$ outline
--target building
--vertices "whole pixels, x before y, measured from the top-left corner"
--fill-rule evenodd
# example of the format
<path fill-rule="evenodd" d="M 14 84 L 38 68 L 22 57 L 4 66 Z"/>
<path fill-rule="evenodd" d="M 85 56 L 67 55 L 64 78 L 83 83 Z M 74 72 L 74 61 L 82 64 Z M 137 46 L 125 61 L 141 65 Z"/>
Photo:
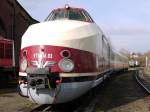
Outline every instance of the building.
<path fill-rule="evenodd" d="M 16 67 L 17 69 L 19 66 L 19 51 L 21 43 L 21 38 L 23 34 L 28 27 L 30 25 L 38 22 L 38 21 L 32 18 L 19 3 L 15 0 L 1 0 L 0 7 L 0 35 L 1 37 L 14 40 L 15 55 L 15 59 Z"/>

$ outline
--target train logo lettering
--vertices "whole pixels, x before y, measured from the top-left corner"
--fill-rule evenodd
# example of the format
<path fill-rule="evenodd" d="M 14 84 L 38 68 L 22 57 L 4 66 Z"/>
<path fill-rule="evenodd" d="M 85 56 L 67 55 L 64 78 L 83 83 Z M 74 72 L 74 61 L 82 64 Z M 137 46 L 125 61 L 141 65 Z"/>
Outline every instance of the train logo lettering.
<path fill-rule="evenodd" d="M 34 53 L 33 57 L 38 59 L 45 58 L 52 59 L 53 58 L 53 54 L 49 53 L 48 54 L 44 53 Z"/>

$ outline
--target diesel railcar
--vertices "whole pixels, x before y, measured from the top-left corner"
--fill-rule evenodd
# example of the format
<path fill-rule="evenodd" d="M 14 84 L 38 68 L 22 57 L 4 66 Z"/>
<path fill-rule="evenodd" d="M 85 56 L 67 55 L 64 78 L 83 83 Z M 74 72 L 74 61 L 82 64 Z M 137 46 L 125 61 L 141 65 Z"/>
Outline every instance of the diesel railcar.
<path fill-rule="evenodd" d="M 101 83 L 104 79 L 108 77 L 114 69 L 124 69 L 126 61 L 121 59 L 124 58 L 120 55 L 116 56 L 111 47 L 109 42 L 104 34 L 88 13 L 87 11 L 81 8 L 74 8 L 67 6 L 63 8 L 54 9 L 50 14 L 45 21 L 37 24 L 31 25 L 24 34 L 22 38 L 22 41 L 20 57 L 20 65 L 19 80 L 20 94 L 27 97 L 34 102 L 40 104 L 55 104 L 67 102 L 72 100 L 80 96 L 92 88 L 96 86 Z"/>

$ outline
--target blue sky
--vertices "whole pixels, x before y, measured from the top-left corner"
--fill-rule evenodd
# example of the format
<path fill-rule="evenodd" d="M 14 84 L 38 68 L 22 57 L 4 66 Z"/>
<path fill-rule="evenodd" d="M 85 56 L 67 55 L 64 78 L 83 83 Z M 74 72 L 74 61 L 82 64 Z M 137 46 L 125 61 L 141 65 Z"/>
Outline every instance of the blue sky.
<path fill-rule="evenodd" d="M 67 4 L 74 7 L 81 7 L 86 9 L 90 14 L 95 21 L 100 27 L 109 39 L 111 40 L 114 47 L 119 50 L 119 49 L 124 48 L 132 52 L 142 52 L 142 53 L 147 51 L 150 50 L 150 0 L 18 0 L 19 2 L 27 11 L 33 18 L 39 20 L 39 21 L 43 21 L 51 11 L 53 9 L 59 7 L 64 7 L 66 3 Z"/>

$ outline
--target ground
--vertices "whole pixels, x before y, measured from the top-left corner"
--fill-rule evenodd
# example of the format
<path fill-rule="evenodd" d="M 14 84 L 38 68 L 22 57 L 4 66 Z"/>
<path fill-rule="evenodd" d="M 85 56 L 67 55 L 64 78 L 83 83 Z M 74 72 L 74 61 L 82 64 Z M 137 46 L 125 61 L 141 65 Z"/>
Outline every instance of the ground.
<path fill-rule="evenodd" d="M 95 111 L 98 112 L 150 112 L 150 96 L 147 95 L 143 90 L 136 82 L 133 76 L 134 74 L 134 72 L 130 72 L 128 73 L 124 73 L 119 75 L 112 79 L 103 90 L 104 91 L 99 92 L 98 98 L 96 105 Z"/>
<path fill-rule="evenodd" d="M 35 104 L 34 104 L 30 101 L 25 98 L 24 98 L 17 94 L 19 93 L 16 92 L 16 88 L 10 88 L 12 89 L 8 88 L 10 89 L 1 89 L 0 92 L 0 112 L 27 112 L 36 106 Z"/>
<path fill-rule="evenodd" d="M 84 102 L 85 105 L 82 107 L 78 109 L 80 110 L 75 112 L 150 112 L 150 95 L 146 94 L 143 89 L 139 86 L 135 80 L 134 76 L 135 72 L 134 72 L 130 71 L 132 72 L 128 72 L 117 74 L 113 74 L 113 75 L 109 80 L 93 89 L 92 88 L 92 92 L 88 95 L 93 97 L 84 97 L 87 99 L 83 99 L 82 102 Z M 15 88 L 8 89 L 0 89 L 0 112 L 29 112 L 29 111 L 37 106 L 39 105 L 34 104 L 26 98 L 19 96 Z M 62 107 L 65 108 L 69 108 L 68 104 L 66 107 Z M 93 109 L 94 107 L 94 111 L 89 111 Z M 82 110 L 86 110 L 87 111 L 82 111 Z M 84 108 L 86 109 L 81 109 Z"/>

